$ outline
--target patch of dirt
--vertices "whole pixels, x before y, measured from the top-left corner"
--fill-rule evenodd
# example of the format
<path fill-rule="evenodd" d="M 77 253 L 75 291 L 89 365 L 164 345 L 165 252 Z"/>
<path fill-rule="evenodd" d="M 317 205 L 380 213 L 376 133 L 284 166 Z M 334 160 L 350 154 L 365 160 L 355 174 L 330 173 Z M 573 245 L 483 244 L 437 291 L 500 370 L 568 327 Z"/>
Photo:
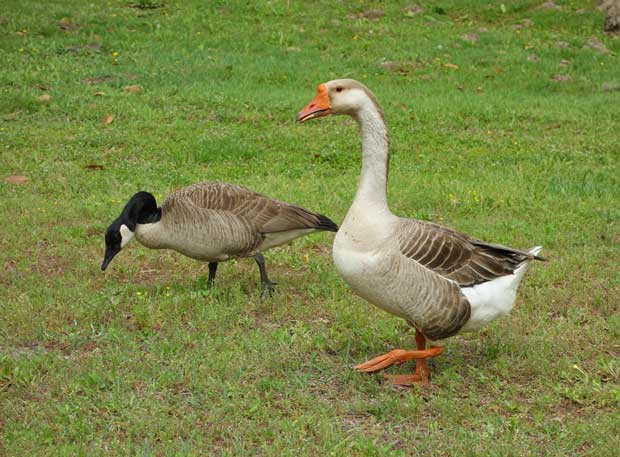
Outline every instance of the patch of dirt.
<path fill-rule="evenodd" d="M 561 10 L 562 8 L 561 6 L 556 4 L 553 0 L 548 0 L 541 4 L 537 9 L 552 10 Z"/>
<path fill-rule="evenodd" d="M 420 66 L 417 62 L 411 61 L 396 61 L 386 60 L 379 63 L 378 62 L 378 66 L 388 71 L 404 75 L 408 74 L 413 71 Z"/>
<path fill-rule="evenodd" d="M 610 53 L 607 47 L 599 40 L 595 37 L 591 37 L 587 42 L 587 46 L 594 50 L 604 54 Z"/>
<path fill-rule="evenodd" d="M 535 54 L 530 54 L 527 58 L 528 61 L 531 62 L 538 62 L 540 61 L 540 57 Z"/>
<path fill-rule="evenodd" d="M 347 15 L 347 19 L 365 19 L 373 21 L 377 21 L 384 17 L 385 13 L 379 9 L 372 9 L 362 12 L 358 13 L 354 13 Z"/>
<path fill-rule="evenodd" d="M 134 84 L 135 85 L 130 85 L 124 86 L 122 90 L 127 93 L 138 94 L 142 92 L 142 88 L 140 85 Z"/>
<path fill-rule="evenodd" d="M 520 30 L 522 29 L 531 27 L 533 25 L 533 21 L 529 19 L 524 19 L 519 23 L 517 23 L 510 26 L 512 30 Z"/>
<path fill-rule="evenodd" d="M 81 28 L 82 27 L 78 24 L 73 22 L 71 17 L 63 17 L 62 19 L 57 22 L 58 27 L 66 32 L 70 32 Z"/>
<path fill-rule="evenodd" d="M 32 262 L 30 266 L 30 271 L 47 277 L 56 277 L 64 275 L 68 265 L 66 257 L 54 254 L 49 244 L 45 239 L 37 243 L 34 248 L 29 250 L 28 257 L 32 259 Z"/>
<path fill-rule="evenodd" d="M 403 13 L 408 16 L 412 17 L 416 15 L 424 12 L 424 8 L 418 5 L 412 5 L 402 9 Z"/>
<path fill-rule="evenodd" d="M 601 85 L 601 90 L 605 92 L 607 92 L 620 91 L 620 82 L 606 82 Z"/>
<path fill-rule="evenodd" d="M 568 82 L 572 81 L 572 77 L 570 75 L 566 75 L 556 74 L 551 77 L 552 80 L 556 82 Z"/>
<path fill-rule="evenodd" d="M 609 34 L 620 35 L 620 0 L 605 0 L 599 8 L 607 13 L 604 24 L 604 31 Z"/>
<path fill-rule="evenodd" d="M 130 8 L 134 8 L 144 10 L 161 8 L 165 6 L 164 3 L 162 3 L 152 0 L 140 0 L 140 1 L 128 4 Z"/>
<path fill-rule="evenodd" d="M 114 77 L 112 76 L 100 76 L 96 77 L 91 77 L 83 78 L 81 81 L 82 83 L 90 85 L 99 84 L 101 83 L 110 81 L 114 79 Z"/>
<path fill-rule="evenodd" d="M 479 42 L 480 38 L 478 34 L 471 32 L 464 34 L 460 36 L 461 40 L 471 43 L 475 43 Z"/>
<path fill-rule="evenodd" d="M 102 45 L 95 43 L 90 44 L 82 45 L 77 45 L 64 48 L 63 51 L 75 54 L 81 54 L 90 55 L 96 53 L 102 52 Z"/>

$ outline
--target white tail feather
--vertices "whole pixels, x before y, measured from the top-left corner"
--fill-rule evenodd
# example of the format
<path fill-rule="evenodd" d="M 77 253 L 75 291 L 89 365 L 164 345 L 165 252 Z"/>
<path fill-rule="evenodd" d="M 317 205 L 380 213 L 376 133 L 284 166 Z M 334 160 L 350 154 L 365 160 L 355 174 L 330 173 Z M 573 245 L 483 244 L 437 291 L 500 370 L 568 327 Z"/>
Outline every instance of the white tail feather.
<path fill-rule="evenodd" d="M 469 287 L 461 288 L 461 290 L 471 304 L 471 314 L 470 318 L 461 331 L 471 331 L 480 329 L 498 317 L 508 314 L 513 308 L 516 297 L 517 289 L 531 261 L 527 260 L 511 275 L 503 276 L 484 283 Z M 536 246 L 528 251 L 529 254 L 536 255 L 542 250 L 542 246 Z"/>

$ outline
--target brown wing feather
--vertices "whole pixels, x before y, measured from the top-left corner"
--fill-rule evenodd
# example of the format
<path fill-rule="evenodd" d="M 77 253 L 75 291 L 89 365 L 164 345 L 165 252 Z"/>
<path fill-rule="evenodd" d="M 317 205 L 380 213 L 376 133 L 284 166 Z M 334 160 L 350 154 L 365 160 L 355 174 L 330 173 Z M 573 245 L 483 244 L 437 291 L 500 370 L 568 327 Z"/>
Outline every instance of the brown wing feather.
<path fill-rule="evenodd" d="M 324 216 L 306 210 L 300 207 L 269 198 L 261 194 L 242 187 L 231 184 L 218 182 L 209 182 L 193 185 L 177 191 L 169 197 L 170 203 L 177 199 L 188 201 L 200 208 L 227 211 L 246 220 L 263 233 L 268 233 L 300 229 L 311 229 L 337 231 L 337 226 L 330 220 Z"/>
<path fill-rule="evenodd" d="M 535 258 L 541 259 L 526 252 L 478 240 L 453 230 L 432 223 L 410 219 L 401 219 L 398 235 L 401 253 L 433 271 L 456 282 L 461 287 L 473 286 L 502 276 L 512 274 L 524 262 Z"/>

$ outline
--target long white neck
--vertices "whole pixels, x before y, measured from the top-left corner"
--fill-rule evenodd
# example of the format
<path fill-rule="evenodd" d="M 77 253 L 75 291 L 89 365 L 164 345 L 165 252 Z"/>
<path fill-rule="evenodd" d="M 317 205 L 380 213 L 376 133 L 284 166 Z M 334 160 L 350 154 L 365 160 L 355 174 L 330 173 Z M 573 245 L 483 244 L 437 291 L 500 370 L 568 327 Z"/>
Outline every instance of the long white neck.
<path fill-rule="evenodd" d="M 386 193 L 389 157 L 389 133 L 383 116 L 372 101 L 368 99 L 367 103 L 357 112 L 355 117 L 359 125 L 362 142 L 362 169 L 359 183 L 353 206 L 371 207 L 378 210 L 388 210 Z"/>

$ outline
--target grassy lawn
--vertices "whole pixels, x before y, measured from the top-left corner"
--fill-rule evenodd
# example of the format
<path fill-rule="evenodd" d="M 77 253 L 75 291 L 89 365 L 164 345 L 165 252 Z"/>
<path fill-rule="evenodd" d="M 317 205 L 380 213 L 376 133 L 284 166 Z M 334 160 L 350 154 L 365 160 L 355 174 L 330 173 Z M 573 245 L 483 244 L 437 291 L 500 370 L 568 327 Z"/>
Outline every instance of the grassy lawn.
<path fill-rule="evenodd" d="M 130 0 L 88 1 L 3 0 L 0 22 L 0 455 L 241 455 L 608 456 L 620 454 L 620 114 L 620 40 L 602 34 L 603 15 L 594 1 L 556 0 L 559 9 L 538 8 L 542 1 L 426 0 L 420 13 L 408 2 L 271 2 L 136 1 L 151 8 L 136 8 Z M 354 296 L 335 271 L 330 253 L 333 234 L 314 234 L 266 254 L 268 269 L 280 292 L 261 304 L 258 273 L 252 259 L 221 264 L 215 290 L 206 290 L 207 266 L 167 251 L 152 251 L 133 243 L 102 274 L 105 229 L 134 192 L 147 189 L 160 200 L 175 188 L 209 179 L 233 182 L 325 214 L 341 222 L 355 193 L 360 166 L 359 135 L 352 120 L 339 117 L 297 126 L 293 116 L 314 96 L 317 83 L 348 76 L 368 84 L 384 107 L 393 138 L 389 198 L 394 213 L 442 223 L 484 239 L 523 248 L 541 244 L 550 262 L 533 264 L 524 281 L 513 314 L 479 332 L 447 340 L 445 354 L 433 361 L 430 388 L 395 389 L 375 376 L 356 374 L 350 367 L 393 348 L 416 345 L 407 324 Z M 11 175 L 25 175 L 29 181 L 18 185 L 4 180 Z M 413 364 L 390 369 L 408 373 Z"/>

